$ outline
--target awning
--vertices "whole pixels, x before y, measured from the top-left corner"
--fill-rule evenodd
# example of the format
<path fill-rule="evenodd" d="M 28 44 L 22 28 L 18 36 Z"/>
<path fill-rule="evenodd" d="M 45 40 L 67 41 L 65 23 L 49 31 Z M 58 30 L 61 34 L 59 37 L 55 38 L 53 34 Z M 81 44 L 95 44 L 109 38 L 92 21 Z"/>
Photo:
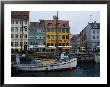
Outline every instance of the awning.
<path fill-rule="evenodd" d="M 38 45 L 39 48 L 45 48 L 45 45 Z"/>
<path fill-rule="evenodd" d="M 54 46 L 47 46 L 50 48 L 57 48 Z"/>
<path fill-rule="evenodd" d="M 71 48 L 73 46 L 57 46 L 60 47 L 67 48 Z"/>
<path fill-rule="evenodd" d="M 17 49 L 22 47 L 12 47 L 10 48 Z"/>
<path fill-rule="evenodd" d="M 45 45 L 38 45 L 32 46 L 34 45 L 30 45 L 29 48 L 45 48 Z"/>
<path fill-rule="evenodd" d="M 54 46 L 48 46 L 47 49 L 56 49 L 56 47 Z"/>
<path fill-rule="evenodd" d="M 71 46 L 65 46 L 63 47 L 69 48 L 73 47 Z"/>

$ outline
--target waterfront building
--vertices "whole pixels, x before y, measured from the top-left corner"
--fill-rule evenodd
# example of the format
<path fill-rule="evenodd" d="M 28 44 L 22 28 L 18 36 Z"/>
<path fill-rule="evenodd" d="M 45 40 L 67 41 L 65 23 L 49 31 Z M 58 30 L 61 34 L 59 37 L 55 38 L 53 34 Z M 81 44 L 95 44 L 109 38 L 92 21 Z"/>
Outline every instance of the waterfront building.
<path fill-rule="evenodd" d="M 30 22 L 30 25 L 28 35 L 28 49 L 30 50 L 34 50 L 34 49 L 38 52 L 46 51 L 45 50 L 45 31 L 44 24 L 44 20 L 40 20 L 40 22 Z"/>
<path fill-rule="evenodd" d="M 16 51 L 27 50 L 28 46 L 28 38 L 27 40 L 28 35 L 28 31 L 29 17 L 29 11 L 12 11 L 11 14 L 11 48 L 12 52 Z"/>
<path fill-rule="evenodd" d="M 80 46 L 80 34 L 76 34 L 75 36 L 74 34 L 70 40 L 71 40 L 71 44 L 73 50 L 74 49 L 78 50 Z"/>
<path fill-rule="evenodd" d="M 47 49 L 51 49 L 49 50 L 54 51 L 56 48 L 56 46 L 62 49 L 68 49 L 67 45 L 68 47 L 70 44 L 69 36 L 70 32 L 69 21 L 67 20 L 56 20 L 57 17 L 55 16 L 53 16 L 53 20 L 45 20 L 45 24 L 46 36 L 46 45 Z"/>
<path fill-rule="evenodd" d="M 80 40 L 81 46 L 87 47 L 85 48 L 88 50 L 92 50 L 99 46 L 100 46 L 100 23 L 98 23 L 95 21 L 91 23 L 88 22 L 88 24 L 80 33 Z"/>

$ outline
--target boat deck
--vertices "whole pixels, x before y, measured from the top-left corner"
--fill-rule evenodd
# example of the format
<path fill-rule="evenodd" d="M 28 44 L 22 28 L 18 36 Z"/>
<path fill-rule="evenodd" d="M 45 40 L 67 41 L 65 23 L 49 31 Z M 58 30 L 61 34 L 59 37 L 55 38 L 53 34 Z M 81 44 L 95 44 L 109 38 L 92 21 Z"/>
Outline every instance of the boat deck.
<path fill-rule="evenodd" d="M 41 63 L 44 65 L 52 64 L 57 63 L 59 62 L 55 59 L 41 59 Z"/>

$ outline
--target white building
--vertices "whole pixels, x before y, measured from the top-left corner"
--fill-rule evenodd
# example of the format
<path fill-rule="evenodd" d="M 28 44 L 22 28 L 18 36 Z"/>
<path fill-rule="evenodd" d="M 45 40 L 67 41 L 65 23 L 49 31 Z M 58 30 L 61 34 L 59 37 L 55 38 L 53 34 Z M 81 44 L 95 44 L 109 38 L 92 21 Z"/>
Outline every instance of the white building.
<path fill-rule="evenodd" d="M 87 48 L 88 49 L 92 50 L 98 47 L 99 45 L 100 47 L 100 23 L 96 23 L 96 21 L 95 21 L 91 23 L 87 23 L 89 24 L 80 32 L 81 40 L 81 45 Z"/>
<path fill-rule="evenodd" d="M 22 49 L 23 50 L 27 50 L 28 44 L 28 32 L 29 18 L 29 12 L 27 11 L 12 11 L 11 14 L 11 47 L 12 51 L 20 51 Z M 23 39 L 22 37 L 23 34 Z M 23 32 L 22 30 L 23 28 Z"/>

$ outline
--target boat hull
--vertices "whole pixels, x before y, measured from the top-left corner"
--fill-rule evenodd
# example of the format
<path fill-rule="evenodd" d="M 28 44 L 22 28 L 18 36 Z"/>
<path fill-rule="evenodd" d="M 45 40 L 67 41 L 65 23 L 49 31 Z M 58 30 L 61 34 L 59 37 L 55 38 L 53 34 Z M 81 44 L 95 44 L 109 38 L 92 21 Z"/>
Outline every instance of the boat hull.
<path fill-rule="evenodd" d="M 15 70 L 29 71 L 50 71 L 54 70 L 52 71 L 57 70 L 70 69 L 75 68 L 77 65 L 77 59 L 75 58 L 71 60 L 70 61 L 61 63 L 54 65 L 40 66 L 39 66 L 35 64 L 15 64 L 11 66 L 14 67 L 17 69 Z"/>

